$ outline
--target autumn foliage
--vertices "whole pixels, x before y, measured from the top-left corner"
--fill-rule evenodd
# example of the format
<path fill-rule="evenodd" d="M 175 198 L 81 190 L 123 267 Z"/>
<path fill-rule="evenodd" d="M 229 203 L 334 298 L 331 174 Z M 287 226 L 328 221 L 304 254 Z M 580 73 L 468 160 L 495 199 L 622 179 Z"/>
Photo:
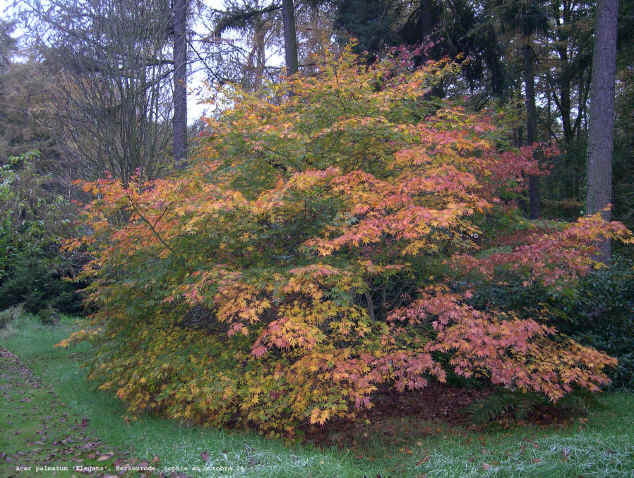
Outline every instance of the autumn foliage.
<path fill-rule="evenodd" d="M 434 85 L 457 73 L 458 66 L 449 62 L 429 63 L 415 71 L 398 57 L 367 67 L 347 51 L 328 57 L 319 75 L 298 77 L 253 94 L 227 89 L 225 99 L 233 106 L 215 120 L 208 120 L 209 134 L 202 139 L 199 159 L 177 177 L 145 182 L 138 177 L 125 186 L 112 178 L 82 185 L 96 197 L 83 211 L 85 234 L 66 246 L 88 248 L 93 258 L 83 272 L 92 278 L 88 299 L 97 306 L 93 329 L 79 333 L 98 345 L 90 376 L 128 403 L 132 412 L 149 411 L 211 425 L 252 426 L 267 434 L 292 436 L 301 423 L 323 424 L 334 418 L 352 418 L 372 404 L 373 394 L 381 387 L 394 387 L 397 391 L 421 389 L 431 380 L 445 381 L 448 374 L 484 379 L 513 390 L 541 392 L 554 401 L 577 388 L 597 390 L 608 381 L 603 370 L 616 360 L 558 334 L 545 317 L 520 318 L 514 311 L 476 309 L 470 303 L 472 283 L 510 280 L 539 281 L 549 288 L 568 286 L 593 266 L 594 242 L 602 236 L 631 242 L 631 234 L 619 223 L 604 223 L 598 215 L 570 224 L 530 224 L 518 214 L 514 200 L 523 188 L 526 175 L 546 174 L 548 158 L 557 151 L 545 145 L 511 149 L 500 112 L 469 112 L 458 99 L 441 101 L 429 94 Z M 533 149 L 540 148 L 544 166 L 533 160 Z"/>

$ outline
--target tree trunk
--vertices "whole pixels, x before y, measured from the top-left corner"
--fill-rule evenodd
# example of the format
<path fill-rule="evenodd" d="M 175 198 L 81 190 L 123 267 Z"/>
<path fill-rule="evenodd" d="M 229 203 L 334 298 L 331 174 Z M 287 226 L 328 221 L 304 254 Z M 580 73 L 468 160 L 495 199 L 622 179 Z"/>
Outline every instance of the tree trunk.
<path fill-rule="evenodd" d="M 174 63 L 174 85 L 173 100 L 174 104 L 173 125 L 174 134 L 173 139 L 173 153 L 177 165 L 187 159 L 187 50 L 186 27 L 188 0 L 173 0 L 174 34 L 174 43 L 173 47 Z"/>
<path fill-rule="evenodd" d="M 254 37 L 256 52 L 256 64 L 255 87 L 256 90 L 261 88 L 263 83 L 264 78 L 266 55 L 265 41 L 266 33 L 266 28 L 263 22 L 258 22 Z"/>
<path fill-rule="evenodd" d="M 320 15 L 318 3 L 310 3 L 310 34 L 308 40 L 309 49 L 308 50 L 308 64 L 305 69 L 308 74 L 313 75 L 317 73 L 318 69 L 317 65 L 319 62 L 319 53 L 321 49 L 323 39 L 322 36 L 322 31 L 320 23 Z"/>
<path fill-rule="evenodd" d="M 567 151 L 569 154 L 573 138 L 571 118 L 571 68 L 569 55 L 569 51 L 572 47 L 570 38 L 571 32 L 571 24 L 572 6 L 570 2 L 564 1 L 561 7 L 563 11 L 560 13 L 560 4 L 557 2 L 553 12 L 557 26 L 556 31 L 556 44 L 555 49 L 558 55 L 560 64 L 559 69 L 559 80 L 558 80 L 560 96 L 558 103 L 561 115 L 563 133 Z"/>
<path fill-rule="evenodd" d="M 537 120 L 537 116 L 535 98 L 534 71 L 533 63 L 534 58 L 530 44 L 527 38 L 527 42 L 523 50 L 524 64 L 525 100 L 526 113 L 527 115 L 527 126 L 526 130 L 527 136 L 526 141 L 528 145 L 533 144 L 536 140 Z M 529 176 L 529 218 L 534 219 L 538 218 L 540 213 L 539 202 L 540 202 L 539 191 L 538 177 L 534 176 Z"/>
<path fill-rule="evenodd" d="M 420 14 L 419 23 L 421 43 L 423 46 L 427 42 L 428 38 L 433 32 L 438 22 L 438 14 L 439 10 L 438 6 L 434 0 L 421 0 L 419 8 L 420 8 Z"/>
<path fill-rule="evenodd" d="M 282 5 L 284 32 L 285 57 L 287 72 L 288 75 L 292 75 L 298 71 L 298 55 L 296 29 L 295 14 L 293 0 L 283 0 Z"/>
<path fill-rule="evenodd" d="M 612 198 L 612 162 L 614 135 L 614 112 L 617 28 L 618 14 L 618 0 L 598 0 L 592 73 L 589 142 L 588 148 L 587 187 L 586 209 L 588 214 L 593 214 L 601 211 L 604 218 L 608 221 L 611 216 L 610 211 L 605 209 L 610 206 Z M 600 249 L 599 260 L 605 263 L 609 262 L 611 251 L 610 242 L 606 240 L 599 245 Z"/>

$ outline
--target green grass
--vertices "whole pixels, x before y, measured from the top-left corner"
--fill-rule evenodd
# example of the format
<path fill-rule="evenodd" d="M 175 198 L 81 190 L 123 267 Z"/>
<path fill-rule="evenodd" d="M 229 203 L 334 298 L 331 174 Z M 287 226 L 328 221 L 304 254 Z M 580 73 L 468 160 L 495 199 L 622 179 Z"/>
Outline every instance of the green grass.
<path fill-rule="evenodd" d="M 125 407 L 110 394 L 97 391 L 79 364 L 89 350 L 87 344 L 68 349 L 53 348 L 54 344 L 66 337 L 75 326 L 71 319 L 65 319 L 58 326 L 44 326 L 33 319 L 21 317 L 0 332 L 0 344 L 14 353 L 45 383 L 52 386 L 73 422 L 87 418 L 86 433 L 101 440 L 100 450 L 129 450 L 132 455 L 148 460 L 158 456 L 157 468 L 170 467 L 188 468 L 205 466 L 200 453 L 208 453 L 207 472 L 186 472 L 191 476 L 228 477 L 369 477 L 545 477 L 634 477 L 634 394 L 625 392 L 605 393 L 599 399 L 602 407 L 592 411 L 587 420 L 579 420 L 566 427 L 529 425 L 507 430 L 476 432 L 406 417 L 384 422 L 379 426 L 359 426 L 356 443 L 350 447 L 322 449 L 311 445 L 288 445 L 281 441 L 265 439 L 252 433 L 219 430 L 192 426 L 154 417 L 143 417 L 129 424 L 123 420 Z M 15 415 L 16 410 L 7 410 L 6 405 L 0 405 L 0 425 L 10 431 L 22 427 L 25 434 L 34 418 L 7 423 L 6 414 Z M 46 414 L 50 407 L 51 397 L 33 392 L 36 406 L 30 407 L 34 414 Z M 19 446 L 23 439 L 6 432 L 0 439 L 0 452 Z"/>

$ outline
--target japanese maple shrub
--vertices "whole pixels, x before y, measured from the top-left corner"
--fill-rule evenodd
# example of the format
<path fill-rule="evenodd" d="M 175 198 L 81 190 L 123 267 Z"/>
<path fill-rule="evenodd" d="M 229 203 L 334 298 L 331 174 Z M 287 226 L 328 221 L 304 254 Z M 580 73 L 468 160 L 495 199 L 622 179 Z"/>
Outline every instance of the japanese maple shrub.
<path fill-rule="evenodd" d="M 68 248 L 87 247 L 94 257 L 83 273 L 92 278 L 88 297 L 98 307 L 93 326 L 68 340 L 90 338 L 98 347 L 90 376 L 128 403 L 132 412 L 147 411 L 212 425 L 253 426 L 265 434 L 292 436 L 303 422 L 323 424 L 333 418 L 352 418 L 369 406 L 378 387 L 392 386 L 399 391 L 424 388 L 430 379 L 444 381 L 448 370 L 457 375 L 483 377 L 509 389 L 539 392 L 555 401 L 577 387 L 596 391 L 608 381 L 603 370 L 616 360 L 559 334 L 541 315 L 524 319 L 509 311 L 473 307 L 468 280 L 499 280 L 506 270 L 554 288 L 569 286 L 593 266 L 593 243 L 599 236 L 631 241 L 630 233 L 619 223 L 603 223 L 599 216 L 539 229 L 521 219 L 509 197 L 524 186 L 523 177 L 545 173 L 533 160 L 533 148 L 509 149 L 500 115 L 493 112 L 470 113 L 456 100 L 439 100 L 428 95 L 435 83 L 457 74 L 458 66 L 449 62 L 430 63 L 414 71 L 398 58 L 367 66 L 347 51 L 327 58 L 318 76 L 298 77 L 254 94 L 229 89 L 223 93 L 232 107 L 208 123 L 210 133 L 203 141 L 199 159 L 177 177 L 144 183 L 139 177 L 125 186 L 110 178 L 82 185 L 96 197 L 82 212 L 90 233 L 68 244 Z M 544 158 L 555 151 L 541 145 Z M 517 247 L 509 237 L 523 241 Z"/>

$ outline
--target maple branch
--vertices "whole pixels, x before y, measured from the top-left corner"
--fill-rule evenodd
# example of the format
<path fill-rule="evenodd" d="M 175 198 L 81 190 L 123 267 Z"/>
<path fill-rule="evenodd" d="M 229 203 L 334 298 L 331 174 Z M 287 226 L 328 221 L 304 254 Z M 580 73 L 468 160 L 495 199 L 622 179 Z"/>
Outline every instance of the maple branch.
<path fill-rule="evenodd" d="M 158 218 L 156 220 L 154 223 L 153 227 L 156 228 L 156 227 L 160 221 L 164 216 L 169 209 L 173 203 L 169 203 Z"/>
<path fill-rule="evenodd" d="M 193 270 L 184 257 L 173 249 L 161 236 L 156 229 L 155 226 L 167 211 L 169 204 L 161 215 L 157 220 L 154 225 L 143 215 L 138 207 L 129 195 L 127 195 L 129 202 L 133 209 L 139 217 L 150 229 L 152 233 L 165 248 L 169 251 L 175 256 L 179 258 L 188 269 Z"/>
<path fill-rule="evenodd" d="M 374 310 L 374 305 L 372 299 L 372 298 L 369 292 L 365 292 L 364 295 L 365 299 L 366 299 L 368 311 L 370 316 L 371 320 L 375 322 L 376 318 Z"/>
<path fill-rule="evenodd" d="M 344 112 L 348 113 L 349 112 L 349 108 L 348 107 L 344 101 L 340 91 L 341 87 L 339 80 L 339 76 L 338 75 L 336 65 L 333 69 L 335 79 L 337 87 L 336 89 L 336 93 L 337 97 L 343 108 Z"/>

